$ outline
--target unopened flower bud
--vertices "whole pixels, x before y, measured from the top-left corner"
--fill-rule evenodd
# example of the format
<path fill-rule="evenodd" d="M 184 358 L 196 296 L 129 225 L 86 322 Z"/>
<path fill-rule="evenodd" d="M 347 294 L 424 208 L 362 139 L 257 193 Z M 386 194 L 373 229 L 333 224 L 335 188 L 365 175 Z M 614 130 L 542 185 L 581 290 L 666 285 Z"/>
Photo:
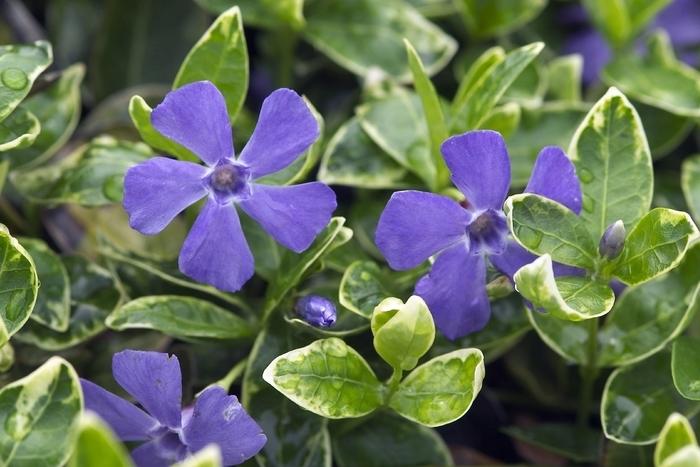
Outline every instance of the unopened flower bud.
<path fill-rule="evenodd" d="M 313 326 L 326 328 L 332 326 L 336 321 L 336 310 L 335 305 L 331 301 L 324 297 L 316 295 L 308 295 L 297 300 L 294 308 L 296 313 L 305 321 Z"/>
<path fill-rule="evenodd" d="M 626 232 L 622 221 L 620 219 L 607 227 L 600 240 L 599 245 L 599 252 L 602 257 L 611 260 L 617 258 L 621 253 L 624 247 Z"/>

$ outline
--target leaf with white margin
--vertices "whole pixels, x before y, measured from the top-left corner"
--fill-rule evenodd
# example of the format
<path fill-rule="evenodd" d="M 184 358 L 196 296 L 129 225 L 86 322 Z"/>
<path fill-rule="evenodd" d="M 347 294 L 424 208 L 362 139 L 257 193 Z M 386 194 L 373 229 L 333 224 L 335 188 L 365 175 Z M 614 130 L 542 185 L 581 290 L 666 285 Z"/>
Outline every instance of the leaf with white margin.
<path fill-rule="evenodd" d="M 173 465 L 173 467 L 220 467 L 222 463 L 221 451 L 217 444 L 209 444 L 207 446 L 188 458 L 181 462 Z"/>
<path fill-rule="evenodd" d="M 384 388 L 366 361 L 359 353 L 336 337 L 316 341 L 305 347 L 290 351 L 274 359 L 263 372 L 263 379 L 291 400 L 303 408 L 327 418 L 349 418 L 360 417 L 370 413 L 382 405 Z"/>
<path fill-rule="evenodd" d="M 664 208 L 655 208 L 644 216 L 634 227 L 627 236 L 622 254 L 613 264 L 612 274 L 628 285 L 635 285 L 645 282 L 670 270 L 677 266 L 683 258 L 689 243 L 692 239 L 698 236 L 698 231 L 690 216 L 686 213 Z"/>
<path fill-rule="evenodd" d="M 47 41 L 38 41 L 31 44 L 9 45 L 0 46 L 0 91 L 0 121 L 5 120 L 28 94 L 34 81 L 53 61 L 53 54 L 51 46 Z"/>
<path fill-rule="evenodd" d="M 686 417 L 678 413 L 672 413 L 668 418 L 660 434 L 659 439 L 654 452 L 654 461 L 655 465 L 659 466 L 668 458 L 672 456 L 686 446 L 697 446 L 697 441 L 692 427 Z"/>
<path fill-rule="evenodd" d="M 0 425 L 5 433 L 0 438 L 0 465 L 11 465 L 15 467 L 34 467 L 38 465 L 63 465 L 70 456 L 73 426 L 77 423 L 83 407 L 82 394 L 77 374 L 71 365 L 61 357 L 52 357 L 39 368 L 27 376 L 3 387 L 0 391 Z"/>
<path fill-rule="evenodd" d="M 481 389 L 485 373 L 484 358 L 480 350 L 472 348 L 457 350 L 432 359 L 414 369 L 399 385 L 397 390 L 390 396 L 389 406 L 402 416 L 425 426 L 434 427 L 445 425 L 462 417 L 469 409 Z"/>
<path fill-rule="evenodd" d="M 608 313 L 614 304 L 615 298 L 612 289 L 605 283 L 597 282 L 585 277 L 572 276 L 554 277 L 551 257 L 546 253 L 529 264 L 521 268 L 515 273 L 514 278 L 516 289 L 523 297 L 531 302 L 535 308 L 551 314 L 555 318 L 573 321 L 578 321 L 594 318 Z"/>
<path fill-rule="evenodd" d="M 651 157 L 648 142 L 638 113 L 626 97 L 617 89 L 613 87 L 594 105 L 579 126 L 572 139 L 567 153 L 575 165 L 581 184 L 583 195 L 581 216 L 587 223 L 594 239 L 599 239 L 607 227 L 619 219 L 627 226 L 634 225 L 650 208 L 653 192 L 653 178 Z"/>
<path fill-rule="evenodd" d="M 700 447 L 692 445 L 686 446 L 673 454 L 664 460 L 660 467 L 697 467 L 700 463 Z"/>
<path fill-rule="evenodd" d="M 0 152 L 6 151 L 16 148 L 23 148 L 31 145 L 39 134 L 41 127 L 39 121 L 35 115 L 23 107 L 19 107 L 4 120 L 0 122 Z"/>

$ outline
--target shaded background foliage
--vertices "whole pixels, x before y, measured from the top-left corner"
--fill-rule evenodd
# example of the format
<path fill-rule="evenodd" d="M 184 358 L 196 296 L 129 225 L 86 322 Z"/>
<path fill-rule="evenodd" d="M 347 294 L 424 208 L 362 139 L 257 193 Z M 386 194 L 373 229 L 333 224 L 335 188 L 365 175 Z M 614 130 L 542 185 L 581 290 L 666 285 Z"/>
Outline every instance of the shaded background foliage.
<path fill-rule="evenodd" d="M 427 164 L 434 150 L 419 97 L 409 84 L 412 79 L 402 38 L 408 38 L 431 73 L 452 133 L 478 128 L 495 128 L 506 136 L 512 160 L 514 193 L 526 183 L 536 154 L 544 144 L 566 148 L 577 126 L 608 85 L 616 85 L 631 99 L 641 116 L 655 162 L 654 205 L 700 214 L 700 186 L 697 121 L 700 116 L 700 74 L 633 58 L 659 21 L 654 19 L 667 2 L 601 1 L 557 1 L 337 0 L 278 1 L 190 0 L 5 0 L 1 3 L 0 44 L 48 40 L 53 46 L 54 61 L 35 84 L 24 105 L 43 122 L 34 145 L 0 154 L 5 180 L 0 218 L 46 272 L 32 319 L 13 338 L 14 366 L 0 377 L 0 385 L 14 381 L 57 353 L 72 362 L 80 375 L 116 391 L 108 368 L 112 353 L 128 347 L 174 352 L 180 357 L 185 377 L 185 399 L 224 375 L 251 350 L 257 329 L 236 333 L 220 325 L 233 319 L 227 309 L 253 316 L 271 303 L 281 314 L 256 342 L 246 374 L 234 386 L 271 438 L 265 452 L 268 465 L 325 465 L 373 465 L 450 462 L 447 445 L 455 462 L 603 463 L 607 465 L 651 465 L 652 447 L 621 443 L 654 442 L 670 410 L 696 414 L 698 394 L 678 396 L 671 375 L 670 340 L 687 328 L 688 336 L 696 336 L 697 247 L 676 271 L 624 294 L 602 327 L 595 406 L 602 402 L 603 418 L 616 419 L 614 397 L 635 401 L 644 412 L 636 428 L 618 422 L 611 440 L 601 435 L 599 418 L 591 414 L 589 429 L 574 428 L 581 379 L 577 365 L 585 363 L 579 323 L 556 324 L 524 309 L 515 294 L 495 301 L 493 319 L 485 330 L 452 343 L 439 338 L 431 355 L 471 345 L 484 351 L 488 364 L 486 385 L 468 415 L 437 431 L 383 415 L 362 423 L 328 421 L 296 408 L 256 377 L 273 357 L 310 342 L 315 335 L 291 316 L 292 298 L 307 291 L 321 292 L 337 301 L 341 311 L 335 331 L 357 349 L 370 347 L 365 317 L 383 296 L 408 294 L 421 271 L 389 272 L 373 242 L 376 221 L 393 189 L 432 186 Z M 130 230 L 121 206 L 120 177 L 128 166 L 151 155 L 129 117 L 129 100 L 137 94 L 154 106 L 170 88 L 186 55 L 219 13 L 236 4 L 241 7 L 250 67 L 249 90 L 233 128 L 238 149 L 248 139 L 263 98 L 276 87 L 290 87 L 307 97 L 324 120 L 323 138 L 308 160 L 319 160 L 310 175 L 334 186 L 346 226 L 331 226 L 318 243 L 327 254 L 322 262 L 293 259 L 249 225 L 243 225 L 257 255 L 256 277 L 235 297 L 182 279 L 173 260 L 194 214 L 190 212 L 153 240 Z M 188 314 L 211 306 L 210 325 L 199 333 L 168 326 L 170 303 L 162 303 L 160 324 L 129 326 L 122 305 L 132 298 L 163 295 L 189 295 L 202 303 L 177 303 Z M 479 76 L 502 76 L 501 90 L 478 111 L 476 97 L 463 86 L 471 66 L 492 47 L 502 47 L 510 61 L 481 69 Z M 559 55 L 576 51 L 572 41 L 595 33 L 593 58 L 616 57 L 603 72 Z M 542 52 L 525 58 L 510 51 L 541 39 L 547 45 Z M 698 44 L 676 43 L 677 54 L 697 66 Z M 664 36 L 656 36 L 649 50 L 668 59 Z M 506 283 L 497 280 L 489 285 L 493 297 L 511 292 Z M 607 3 L 626 5 L 634 15 L 624 16 L 605 9 Z M 389 377 L 371 352 L 362 352 L 381 377 Z M 679 352 L 698 347 L 686 335 L 678 344 Z M 279 298 L 263 304 L 267 280 Z M 651 383 L 641 391 L 631 390 L 644 380 Z M 652 335 L 635 338 L 643 327 Z M 43 242 L 21 241 L 24 237 L 42 238 Z"/>

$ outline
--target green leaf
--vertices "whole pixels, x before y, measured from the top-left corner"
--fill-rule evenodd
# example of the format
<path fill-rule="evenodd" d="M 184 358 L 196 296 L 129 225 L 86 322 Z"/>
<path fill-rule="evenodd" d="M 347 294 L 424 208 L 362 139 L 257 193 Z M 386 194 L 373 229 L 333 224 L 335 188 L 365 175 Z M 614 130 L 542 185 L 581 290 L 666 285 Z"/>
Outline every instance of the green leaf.
<path fill-rule="evenodd" d="M 416 92 L 420 98 L 430 141 L 430 149 L 433 165 L 436 169 L 436 186 L 446 186 L 449 182 L 449 173 L 443 160 L 440 148 L 442 143 L 449 135 L 446 120 L 442 110 L 440 99 L 433 84 L 427 74 L 420 57 L 410 42 L 404 40 L 408 57 L 409 65 L 412 74 Z"/>
<path fill-rule="evenodd" d="M 247 93 L 249 72 L 247 47 L 239 8 L 234 6 L 221 14 L 193 47 L 183 61 L 173 83 L 174 89 L 195 81 L 206 80 L 212 81 L 224 95 L 230 119 L 232 123 L 243 104 Z"/>
<path fill-rule="evenodd" d="M 680 414 L 676 413 L 672 413 L 668 418 L 659 436 L 659 440 L 656 446 L 654 454 L 654 459 L 655 465 L 660 465 L 667 459 L 686 446 L 697 446 L 697 442 L 694 431 L 687 418 Z"/>
<path fill-rule="evenodd" d="M 32 44 L 18 45 L 8 45 L 0 46 L 0 81 L 2 85 L 0 89 L 0 122 L 10 115 L 28 94 L 36 78 L 52 63 L 53 57 L 51 45 L 45 41 L 37 41 Z"/>
<path fill-rule="evenodd" d="M 7 343 L 10 337 L 16 333 L 27 321 L 35 305 L 37 299 L 39 283 L 35 265 L 30 255 L 9 232 L 6 227 L 0 224 L 0 249 L 3 258 L 0 269 L 0 347 Z"/>
<path fill-rule="evenodd" d="M 539 54 L 545 45 L 539 41 L 514 50 L 508 53 L 502 61 L 498 60 L 497 52 L 487 51 L 488 57 L 484 59 L 483 67 L 490 71 L 485 77 L 473 77 L 471 69 L 464 79 L 474 80 L 474 84 L 466 87 L 466 91 L 462 91 L 462 84 L 453 104 L 453 116 L 451 132 L 456 133 L 479 128 L 501 98 L 516 79 Z M 500 61 L 495 65 L 491 65 L 492 61 Z M 481 65 L 478 69 L 483 71 Z M 475 69 L 475 73 L 479 70 Z"/>
<path fill-rule="evenodd" d="M 123 191 L 123 177 L 128 168 L 147 159 L 153 154 L 145 144 L 113 139 L 109 136 L 102 136 L 91 141 L 57 163 L 44 165 L 35 169 L 15 171 L 11 177 L 12 182 L 21 194 L 34 202 L 48 204 L 71 203 L 87 206 L 99 206 L 121 202 Z"/>
<path fill-rule="evenodd" d="M 681 395 L 687 399 L 694 400 L 700 400 L 700 365 L 697 359 L 697 352 L 700 347 L 700 340 L 693 337 L 680 337 L 673 343 L 672 362 L 672 374 L 674 383 L 676 388 Z"/>
<path fill-rule="evenodd" d="M 700 220 L 700 154 L 683 159 L 681 178 L 681 184 L 686 201 L 695 220 Z"/>
<path fill-rule="evenodd" d="M 329 141 L 323 156 L 319 170 L 318 179 L 326 184 L 354 186 L 359 188 L 380 189 L 394 189 L 403 188 L 413 185 L 407 178 L 408 170 L 397 162 L 385 152 L 363 131 L 358 118 L 354 117 L 341 126 Z"/>
<path fill-rule="evenodd" d="M 81 415 L 78 424 L 74 450 L 68 463 L 68 467 L 92 467 L 98 465 L 105 467 L 133 467 L 128 452 L 105 422 L 92 412 L 86 412 Z"/>
<path fill-rule="evenodd" d="M 616 46 L 623 45 L 632 34 L 632 25 L 626 5 L 626 0 L 583 0 L 583 4 L 594 23 L 609 42 Z"/>
<path fill-rule="evenodd" d="M 309 2 L 304 8 L 307 24 L 303 31 L 304 37 L 315 47 L 339 65 L 358 75 L 365 76 L 373 70 L 380 69 L 390 76 L 404 80 L 410 77 L 410 72 L 405 59 L 404 38 L 416 46 L 416 50 L 425 65 L 426 72 L 431 75 L 443 68 L 455 54 L 456 42 L 435 25 L 427 20 L 405 2 L 394 0 L 389 0 L 379 3 L 373 0 L 357 0 L 352 2 Z M 382 47 L 375 47 L 379 42 Z"/>
<path fill-rule="evenodd" d="M 431 144 L 426 125 L 426 117 L 419 96 L 403 88 L 396 86 L 383 98 L 364 104 L 357 108 L 357 113 L 362 129 L 377 145 L 401 165 L 423 180 L 428 186 L 436 187 L 437 170 L 431 155 Z"/>
<path fill-rule="evenodd" d="M 679 267 L 666 274 L 643 285 L 626 290 L 618 300 L 598 335 L 599 346 L 598 361 L 599 366 L 623 366 L 639 361 L 660 350 L 686 328 L 700 307 L 700 287 L 697 283 L 700 279 L 700 271 L 695 270 L 700 252 L 700 243 L 696 243 L 689 249 L 683 262 Z"/>
<path fill-rule="evenodd" d="M 581 92 L 582 86 L 581 81 L 583 65 L 583 57 L 578 54 L 559 56 L 548 63 L 549 88 L 549 92 L 555 100 L 573 103 L 577 103 L 581 101 Z"/>
<path fill-rule="evenodd" d="M 409 298 L 405 304 L 399 298 L 388 298 L 382 301 L 374 310 L 371 320 L 371 327 L 374 338 L 373 343 L 375 349 L 380 356 L 396 370 L 410 371 L 417 365 L 418 361 L 432 346 L 435 336 L 435 327 L 431 313 L 422 298 L 414 295 Z"/>
<path fill-rule="evenodd" d="M 405 417 L 423 425 L 433 427 L 447 424 L 460 418 L 468 411 L 481 388 L 485 372 L 483 355 L 479 349 L 461 349 L 432 359 L 414 369 L 400 384 L 389 400 L 389 406 Z"/>
<path fill-rule="evenodd" d="M 527 310 L 527 316 L 532 326 L 535 330 L 542 341 L 557 354 L 567 361 L 579 364 L 585 364 L 588 359 L 587 351 L 589 343 L 590 335 L 589 323 L 585 321 L 572 321 L 561 319 L 553 319 L 552 317 L 537 311 Z"/>
<path fill-rule="evenodd" d="M 4 433 L 0 440 L 0 464 L 21 467 L 31 467 L 39 465 L 63 465 L 70 456 L 73 426 L 77 423 L 83 404 L 78 377 L 71 365 L 61 357 L 52 357 L 35 371 L 27 376 L 3 387 L 0 391 L 0 424 L 4 429 Z"/>
<path fill-rule="evenodd" d="M 375 308 L 389 294 L 385 289 L 382 283 L 382 272 L 377 264 L 373 261 L 360 260 L 353 263 L 345 270 L 338 291 L 340 304 L 347 309 L 368 319 L 370 319 Z"/>
<path fill-rule="evenodd" d="M 222 466 L 222 457 L 220 448 L 217 444 L 211 443 L 194 454 L 189 456 L 184 460 L 174 465 L 173 467 L 218 467 Z"/>
<path fill-rule="evenodd" d="M 507 297 L 496 300 L 491 303 L 491 316 L 486 326 L 481 330 L 454 341 L 450 341 L 438 335 L 429 355 L 435 356 L 461 348 L 475 347 L 480 349 L 484 354 L 486 363 L 497 359 L 518 342 L 531 327 L 524 309 L 522 301 L 515 293 Z"/>
<path fill-rule="evenodd" d="M 478 37 L 492 37 L 504 35 L 520 27 L 535 18 L 546 6 L 548 0 L 461 0 L 459 4 L 462 10 L 464 19 L 470 33 Z"/>
<path fill-rule="evenodd" d="M 511 102 L 495 108 L 491 111 L 482 124 L 482 128 L 497 131 L 505 138 L 510 137 L 517 129 L 519 125 L 521 116 L 521 108 L 519 104 L 512 102 Z"/>
<path fill-rule="evenodd" d="M 78 256 L 63 257 L 64 263 L 68 271 L 71 287 L 71 313 L 68 328 L 65 332 L 58 332 L 31 320 L 15 337 L 18 341 L 31 344 L 44 350 L 55 351 L 70 348 L 95 336 L 106 329 L 105 319 L 118 303 L 120 298 L 111 275 L 105 269 Z"/>
<path fill-rule="evenodd" d="M 460 81 L 458 89 L 453 99 L 450 114 L 455 116 L 460 109 L 466 104 L 466 100 L 469 95 L 474 92 L 474 89 L 480 86 L 485 82 L 492 73 L 494 68 L 505 60 L 506 54 L 504 49 L 498 45 L 487 49 L 476 58 L 462 76 L 458 70 L 457 77 Z"/>
<path fill-rule="evenodd" d="M 327 420 L 299 407 L 262 380 L 261 375 L 274 358 L 283 353 L 309 343 L 308 336 L 297 332 L 280 320 L 277 315 L 272 315 L 267 327 L 259 334 L 251 351 L 242 386 L 242 402 L 248 412 L 260 425 L 266 434 L 276 433 L 269 437 L 262 451 L 269 462 L 277 466 L 309 466 L 332 467 L 330 439 L 327 427 Z"/>
<path fill-rule="evenodd" d="M 34 143 L 40 131 L 41 126 L 36 116 L 23 107 L 18 107 L 16 110 L 0 123 L 0 153 L 12 149 L 24 148 Z"/>
<path fill-rule="evenodd" d="M 413 423 L 403 418 L 390 413 L 381 413 L 373 416 L 362 424 L 347 431 L 342 429 L 332 433 L 333 449 L 333 456 L 340 467 L 351 467 L 361 465 L 365 467 L 373 467 L 419 465 L 452 466 L 453 462 L 449 450 L 440 436 L 435 430 Z"/>
<path fill-rule="evenodd" d="M 537 156 L 545 144 L 563 147 L 567 147 L 579 124 L 588 109 L 584 104 L 577 104 L 557 102 L 551 102 L 535 108 L 523 107 L 518 127 L 512 135 L 507 138 L 508 148 L 511 160 L 512 182 L 514 186 L 525 187 Z"/>
<path fill-rule="evenodd" d="M 129 105 L 129 113 L 132 121 L 144 142 L 156 149 L 164 151 L 166 155 L 174 156 L 182 160 L 199 162 L 199 158 L 190 151 L 177 143 L 162 135 L 154 128 L 151 122 L 151 115 L 152 109 L 141 96 L 136 95 L 131 98 Z"/>
<path fill-rule="evenodd" d="M 598 460 L 600 445 L 600 439 L 599 432 L 588 428 L 583 428 L 563 423 L 546 423 L 524 428 L 513 426 L 505 428 L 504 432 L 514 438 L 527 444 L 542 448 L 546 451 L 554 453 L 577 462 L 594 462 Z"/>
<path fill-rule="evenodd" d="M 684 414 L 695 413 L 699 406 L 680 397 L 674 389 L 670 368 L 670 355 L 664 351 L 634 365 L 622 367 L 614 371 L 607 380 L 601 401 L 601 421 L 606 437 L 620 443 L 631 444 L 650 444 L 657 440 L 664 424 L 671 413 L 676 412 Z"/>
<path fill-rule="evenodd" d="M 20 242 L 31 256 L 35 265 L 39 281 L 41 285 L 35 306 L 30 318 L 35 321 L 57 331 L 66 331 L 69 325 L 70 311 L 70 285 L 68 273 L 59 256 L 51 250 L 45 242 L 37 238 L 21 238 Z"/>
<path fill-rule="evenodd" d="M 85 73 L 85 67 L 81 64 L 76 64 L 64 70 L 58 80 L 46 89 L 30 97 L 23 102 L 22 107 L 34 114 L 40 122 L 41 131 L 31 146 L 24 148 L 17 148 L 6 153 L 5 157 L 9 158 L 13 164 L 17 166 L 31 163 L 35 165 L 47 159 L 56 153 L 69 139 L 76 127 L 80 117 L 81 105 L 80 87 Z"/>
<path fill-rule="evenodd" d="M 515 103 L 525 106 L 537 107 L 541 105 L 547 89 L 549 78 L 544 67 L 535 60 L 532 60 L 524 69 L 515 80 L 508 88 L 502 97 L 500 102 Z"/>
<path fill-rule="evenodd" d="M 626 238 L 623 253 L 613 266 L 612 273 L 626 284 L 633 285 L 647 281 L 673 268 L 681 261 L 691 239 L 699 234 L 689 214 L 664 208 L 655 208 L 643 217 L 635 226 Z"/>
<path fill-rule="evenodd" d="M 639 115 L 641 120 L 644 124 L 653 160 L 657 160 L 667 155 L 682 143 L 687 137 L 693 127 L 693 123 L 692 119 L 686 117 L 673 114 L 657 107 L 653 107 L 640 102 L 636 104 Z"/>
<path fill-rule="evenodd" d="M 568 208 L 547 198 L 533 194 L 522 194 L 509 197 L 506 201 L 504 209 L 507 215 L 509 226 L 514 238 L 526 249 L 538 255 L 549 254 L 554 261 L 591 270 L 595 268 L 597 260 L 597 250 L 594 241 L 589 232 L 585 221 Z"/>
<path fill-rule="evenodd" d="M 608 440 L 605 446 L 603 458 L 603 463 L 604 467 L 628 467 L 632 465 L 639 467 L 654 467 L 653 458 L 653 451 L 652 446 L 645 446 L 622 444 Z"/>
<path fill-rule="evenodd" d="M 673 55 L 671 45 L 663 45 L 669 49 L 668 55 L 661 57 L 654 53 L 650 53 L 643 57 L 633 53 L 617 54 L 614 60 L 609 63 L 603 71 L 602 76 L 606 83 L 618 87 L 629 96 L 646 104 L 663 109 L 673 114 L 690 117 L 700 117 L 700 72 L 676 59 Z M 667 33 L 658 31 L 652 41 L 669 44 Z"/>
<path fill-rule="evenodd" d="M 263 373 L 263 379 L 298 405 L 319 415 L 329 418 L 346 418 L 359 417 L 370 413 L 382 404 L 383 396 L 383 387 L 366 361 L 361 355 L 338 338 L 331 338 L 316 341 L 305 347 L 288 352 L 274 359 Z"/>
<path fill-rule="evenodd" d="M 521 268 L 515 273 L 514 278 L 516 289 L 523 297 L 531 302 L 536 308 L 548 313 L 554 318 L 573 321 L 579 321 L 605 315 L 613 306 L 615 299 L 613 291 L 607 284 L 595 281 L 587 277 L 569 276 L 555 277 L 552 268 L 552 258 L 546 253 L 529 264 Z"/>
<path fill-rule="evenodd" d="M 273 310 L 293 287 L 299 283 L 307 272 L 317 265 L 322 258 L 334 248 L 350 240 L 353 232 L 344 226 L 345 219 L 341 217 L 334 217 L 323 231 L 319 233 L 312 245 L 301 254 L 296 254 L 289 251 L 285 251 L 276 275 L 267 290 L 265 301 L 266 314 Z"/>
<path fill-rule="evenodd" d="M 649 209 L 653 192 L 653 178 L 650 153 L 646 137 L 638 114 L 627 98 L 615 88 L 610 88 L 606 94 L 595 104 L 576 131 L 569 147 L 568 154 L 576 166 L 578 176 L 582 184 L 583 198 L 583 207 L 580 216 L 588 225 L 594 239 L 599 239 L 608 226 L 619 219 L 626 225 L 634 225 Z"/>
<path fill-rule="evenodd" d="M 129 302 L 113 311 L 107 318 L 106 323 L 110 328 L 120 331 L 128 329 L 152 329 L 174 337 L 186 338 L 239 339 L 251 337 L 253 333 L 253 329 L 249 323 L 234 314 L 207 301 L 191 297 L 167 295 L 141 297 Z"/>
<path fill-rule="evenodd" d="M 14 349 L 9 342 L 0 347 L 0 373 L 4 373 L 11 369 L 15 362 L 15 354 Z"/>
<path fill-rule="evenodd" d="M 303 12 L 304 0 L 195 0 L 201 7 L 210 12 L 216 14 L 222 13 L 235 5 L 241 9 L 243 19 L 246 24 L 268 28 L 276 28 L 282 26 L 291 26 L 295 28 L 303 26 L 304 22 Z"/>

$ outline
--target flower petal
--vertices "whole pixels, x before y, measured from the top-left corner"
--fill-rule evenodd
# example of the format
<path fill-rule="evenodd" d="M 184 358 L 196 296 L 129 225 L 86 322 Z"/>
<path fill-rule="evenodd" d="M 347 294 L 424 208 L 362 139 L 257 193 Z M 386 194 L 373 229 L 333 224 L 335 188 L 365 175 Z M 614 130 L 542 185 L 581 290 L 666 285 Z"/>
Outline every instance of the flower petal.
<path fill-rule="evenodd" d="M 152 111 L 151 120 L 154 127 L 163 135 L 185 147 L 201 158 L 206 163 L 211 166 L 215 165 L 221 158 L 232 158 L 234 154 L 232 132 L 224 98 L 215 85 L 208 81 L 200 81 L 188 84 L 168 93 L 161 104 Z"/>
<path fill-rule="evenodd" d="M 138 441 L 148 439 L 149 432 L 158 426 L 158 422 L 142 410 L 122 398 L 87 380 L 80 380 L 86 410 L 90 410 L 94 412 L 107 423 L 118 437 L 123 441 Z"/>
<path fill-rule="evenodd" d="M 190 422 L 183 428 L 183 438 L 192 453 L 196 452 L 210 443 L 216 443 L 221 450 L 223 465 L 239 464 L 258 453 L 266 443 L 267 439 L 260 426 L 245 411 L 235 396 L 229 396 L 223 388 L 215 386 L 205 390 L 195 401 L 194 409 Z"/>
<path fill-rule="evenodd" d="M 337 205 L 334 191 L 320 181 L 292 186 L 269 186 L 257 184 L 253 185 L 252 196 L 246 200 L 240 202 L 241 208 L 261 225 L 264 229 L 268 233 L 284 246 L 298 253 L 307 249 L 317 235 L 328 223 Z"/>
<path fill-rule="evenodd" d="M 214 199 L 209 199 L 195 221 L 184 243 L 179 256 L 179 268 L 182 273 L 198 281 L 212 285 L 221 290 L 232 292 L 239 290 L 243 285 L 254 274 L 254 262 L 252 254 L 245 239 L 235 207 L 230 204 L 225 205 L 219 204 Z"/>
<path fill-rule="evenodd" d="M 164 456 L 156 441 L 152 441 L 143 444 L 132 451 L 131 454 L 132 459 L 137 467 L 168 467 L 178 460 L 176 459 L 172 459 L 167 456 Z"/>
<path fill-rule="evenodd" d="M 458 244 L 441 253 L 435 261 L 430 272 L 416 283 L 415 293 L 423 298 L 428 306 L 434 318 L 436 326 L 449 339 L 453 340 L 479 330 L 485 326 L 490 317 L 490 307 L 485 285 L 486 268 L 483 255 L 470 254 L 465 245 Z"/>
<path fill-rule="evenodd" d="M 129 223 L 132 228 L 146 235 L 156 234 L 163 230 L 180 212 L 206 195 L 207 191 L 202 180 L 208 170 L 203 166 L 187 162 L 178 161 L 163 157 L 155 157 L 149 160 L 136 165 L 127 170 L 124 181 L 124 194 L 123 205 L 129 216 Z"/>
<path fill-rule="evenodd" d="M 432 255 L 463 239 L 466 239 L 466 229 L 471 219 L 471 214 L 454 201 L 444 196 L 418 191 L 400 191 L 393 194 L 380 217 L 375 235 L 375 243 L 392 268 L 398 270 L 410 269 L 419 265 Z"/>
<path fill-rule="evenodd" d="M 582 195 L 581 186 L 574 165 L 561 148 L 550 146 L 542 149 L 535 162 L 530 179 L 524 192 L 537 194 L 546 197 L 567 207 L 577 214 L 581 212 L 582 202 Z"/>
<path fill-rule="evenodd" d="M 112 370 L 114 378 L 119 384 L 123 388 L 140 403 L 148 413 L 164 426 L 174 429 L 180 428 L 181 412 L 182 386 L 180 365 L 176 356 L 170 356 L 166 353 L 143 351 L 125 350 L 114 354 L 112 362 Z"/>
<path fill-rule="evenodd" d="M 562 55 L 579 54 L 583 56 L 583 63 L 582 80 L 584 85 L 588 85 L 598 80 L 601 72 L 612 56 L 612 51 L 603 36 L 595 29 L 591 27 L 573 33 L 568 37 L 563 46 Z"/>
<path fill-rule="evenodd" d="M 509 158 L 503 137 L 497 132 L 489 130 L 477 130 L 448 138 L 441 146 L 441 151 L 447 165 L 451 172 L 453 183 L 465 196 L 469 205 L 479 210 L 490 209 L 501 209 L 507 195 L 511 178 L 511 171 Z"/>
<path fill-rule="evenodd" d="M 288 166 L 310 146 L 319 137 L 319 128 L 316 120 L 308 106 L 298 94 L 289 89 L 278 89 L 269 95 L 263 102 L 257 125 L 249 141 L 241 153 L 239 161 L 250 167 L 253 178 L 258 178 L 278 171 Z"/>

